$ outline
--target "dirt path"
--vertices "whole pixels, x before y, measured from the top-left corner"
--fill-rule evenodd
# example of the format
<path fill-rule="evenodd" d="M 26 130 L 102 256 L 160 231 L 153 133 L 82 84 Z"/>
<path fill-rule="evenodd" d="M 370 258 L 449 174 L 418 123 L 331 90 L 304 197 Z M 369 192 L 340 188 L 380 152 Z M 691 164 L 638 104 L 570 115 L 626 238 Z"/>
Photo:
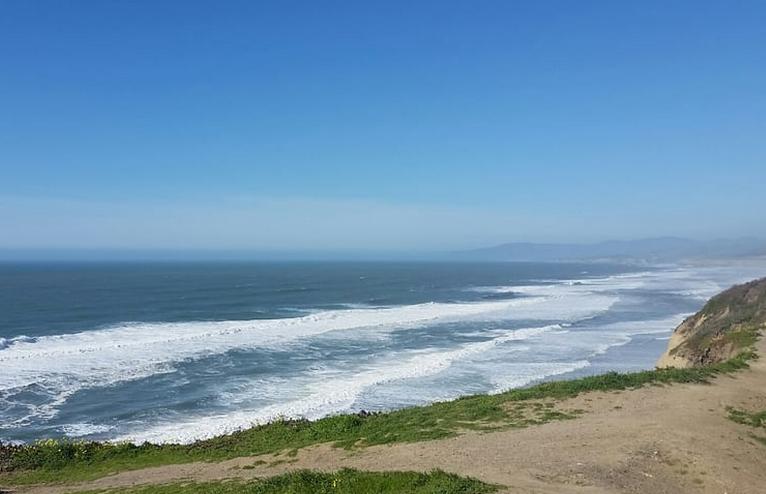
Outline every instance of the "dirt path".
<path fill-rule="evenodd" d="M 299 468 L 326 470 L 350 467 L 366 470 L 427 470 L 438 468 L 506 486 L 512 493 L 738 493 L 763 493 L 766 485 L 766 446 L 751 439 L 751 429 L 727 419 L 726 406 L 755 410 L 766 410 L 766 358 L 761 358 L 748 369 L 733 376 L 720 377 L 711 385 L 677 385 L 614 393 L 592 393 L 562 402 L 561 408 L 586 410 L 580 418 L 522 429 L 483 434 L 469 433 L 451 439 L 409 444 L 371 447 L 352 452 L 321 445 L 300 450 L 295 457 L 270 455 L 234 459 L 219 463 L 199 463 L 165 466 L 123 473 L 76 485 L 35 487 L 18 491 L 30 494 L 61 494 L 77 490 L 119 487 L 184 480 L 206 480 L 268 476 Z M 766 339 L 758 343 L 759 355 L 766 355 Z"/>

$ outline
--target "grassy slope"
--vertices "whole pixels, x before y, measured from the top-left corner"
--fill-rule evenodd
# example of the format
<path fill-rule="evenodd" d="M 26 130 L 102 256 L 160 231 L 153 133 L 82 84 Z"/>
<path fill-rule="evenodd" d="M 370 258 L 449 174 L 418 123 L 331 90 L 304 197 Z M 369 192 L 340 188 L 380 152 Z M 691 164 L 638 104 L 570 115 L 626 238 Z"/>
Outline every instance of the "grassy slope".
<path fill-rule="evenodd" d="M 762 444 L 766 445 L 766 436 L 755 433 L 766 431 L 766 410 L 764 410 L 753 412 L 732 408 L 728 408 L 728 418 L 737 423 L 749 426 L 756 432 L 750 432 L 750 437 L 756 440 Z"/>
<path fill-rule="evenodd" d="M 766 278 L 734 286 L 710 299 L 701 310 L 682 323 L 682 328 L 689 332 L 684 342 L 669 353 L 688 359 L 699 366 L 727 358 L 742 348 L 748 347 L 754 344 L 758 329 L 766 324 Z"/>
<path fill-rule="evenodd" d="M 474 479 L 462 477 L 440 471 L 435 471 L 428 473 L 404 472 L 362 472 L 355 470 L 345 469 L 334 473 L 323 473 L 308 471 L 297 471 L 259 481 L 243 482 L 224 482 L 169 484 L 107 491 L 114 494 L 351 494 L 368 493 L 385 494 L 481 494 L 495 492 L 497 488 Z M 93 493 L 100 491 L 89 491 Z"/>
<path fill-rule="evenodd" d="M 755 412 L 750 412 L 733 408 L 728 409 L 730 419 L 738 423 L 750 426 L 756 428 L 762 428 L 766 429 L 766 410 Z"/>
<path fill-rule="evenodd" d="M 447 402 L 372 415 L 339 415 L 315 421 L 281 421 L 186 445 L 145 445 L 45 441 L 26 446 L 0 448 L 0 482 L 12 484 L 83 480 L 95 478 L 114 472 L 158 465 L 196 461 L 217 461 L 230 458 L 288 451 L 318 443 L 331 443 L 346 448 L 398 442 L 410 442 L 442 438 L 455 435 L 465 430 L 492 430 L 525 426 L 575 417 L 578 411 L 556 411 L 553 400 L 568 398 L 589 391 L 623 390 L 650 384 L 666 384 L 682 382 L 705 382 L 716 374 L 732 372 L 747 366 L 747 360 L 754 357 L 753 352 L 744 352 L 737 357 L 726 362 L 702 368 L 657 370 L 623 374 L 613 373 L 573 380 L 545 383 L 530 388 L 513 390 L 499 395 L 478 395 Z"/>

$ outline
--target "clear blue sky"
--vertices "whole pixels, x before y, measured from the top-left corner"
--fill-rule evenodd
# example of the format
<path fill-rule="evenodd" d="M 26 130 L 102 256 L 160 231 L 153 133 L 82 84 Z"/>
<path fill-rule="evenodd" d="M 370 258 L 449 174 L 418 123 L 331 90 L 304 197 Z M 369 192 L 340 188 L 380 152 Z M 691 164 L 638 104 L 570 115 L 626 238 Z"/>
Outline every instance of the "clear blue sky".
<path fill-rule="evenodd" d="M 766 2 L 638 1 L 327 2 L 63 1 L 5 0 L 0 3 L 0 247 L 226 248 L 267 249 L 419 249 L 476 247 L 507 241 L 583 241 L 665 235 L 698 237 L 766 235 Z"/>

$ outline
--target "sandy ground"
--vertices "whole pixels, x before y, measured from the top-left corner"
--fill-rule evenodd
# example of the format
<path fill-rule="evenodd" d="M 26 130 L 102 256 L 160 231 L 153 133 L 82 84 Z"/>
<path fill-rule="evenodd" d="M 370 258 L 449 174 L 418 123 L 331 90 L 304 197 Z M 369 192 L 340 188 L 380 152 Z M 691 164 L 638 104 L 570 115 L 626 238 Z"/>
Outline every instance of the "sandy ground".
<path fill-rule="evenodd" d="M 116 474 L 95 481 L 65 486 L 38 486 L 17 491 L 32 494 L 57 494 L 86 489 L 107 488 L 185 480 L 203 480 L 262 477 L 300 468 L 328 470 L 350 467 L 366 470 L 427 470 L 438 468 L 505 486 L 504 493 L 766 493 L 766 446 L 751 439 L 752 428 L 727 420 L 726 406 L 732 406 L 753 411 L 766 409 L 766 360 L 765 356 L 752 364 L 751 368 L 731 376 L 718 377 L 712 384 L 676 385 L 610 393 L 591 393 L 560 402 L 558 409 L 580 409 L 585 411 L 580 418 L 521 429 L 482 434 L 470 433 L 446 440 L 365 448 L 351 452 L 323 445 L 302 449 L 296 457 L 270 455 L 234 459 L 219 463 L 200 463 L 166 466 Z M 758 343 L 758 354 L 766 356 L 765 338 Z"/>

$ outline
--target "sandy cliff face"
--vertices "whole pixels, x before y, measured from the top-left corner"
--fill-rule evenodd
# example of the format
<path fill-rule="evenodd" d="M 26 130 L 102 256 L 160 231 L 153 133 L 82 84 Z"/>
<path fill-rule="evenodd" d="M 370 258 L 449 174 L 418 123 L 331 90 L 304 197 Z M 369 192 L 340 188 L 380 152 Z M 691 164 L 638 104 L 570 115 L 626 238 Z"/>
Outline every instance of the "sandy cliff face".
<path fill-rule="evenodd" d="M 679 325 L 675 330 L 669 341 L 667 350 L 662 354 L 655 367 L 662 368 L 670 367 L 681 368 L 691 367 L 692 365 L 691 361 L 671 353 L 672 350 L 674 350 L 682 344 L 685 340 L 685 336 L 678 331 L 683 325 Z"/>
<path fill-rule="evenodd" d="M 721 362 L 733 357 L 753 344 L 754 339 L 758 332 L 766 327 L 766 278 L 733 287 L 715 296 L 697 313 L 683 321 L 675 330 L 669 342 L 668 349 L 657 362 L 657 367 L 684 367 L 701 366 Z"/>

